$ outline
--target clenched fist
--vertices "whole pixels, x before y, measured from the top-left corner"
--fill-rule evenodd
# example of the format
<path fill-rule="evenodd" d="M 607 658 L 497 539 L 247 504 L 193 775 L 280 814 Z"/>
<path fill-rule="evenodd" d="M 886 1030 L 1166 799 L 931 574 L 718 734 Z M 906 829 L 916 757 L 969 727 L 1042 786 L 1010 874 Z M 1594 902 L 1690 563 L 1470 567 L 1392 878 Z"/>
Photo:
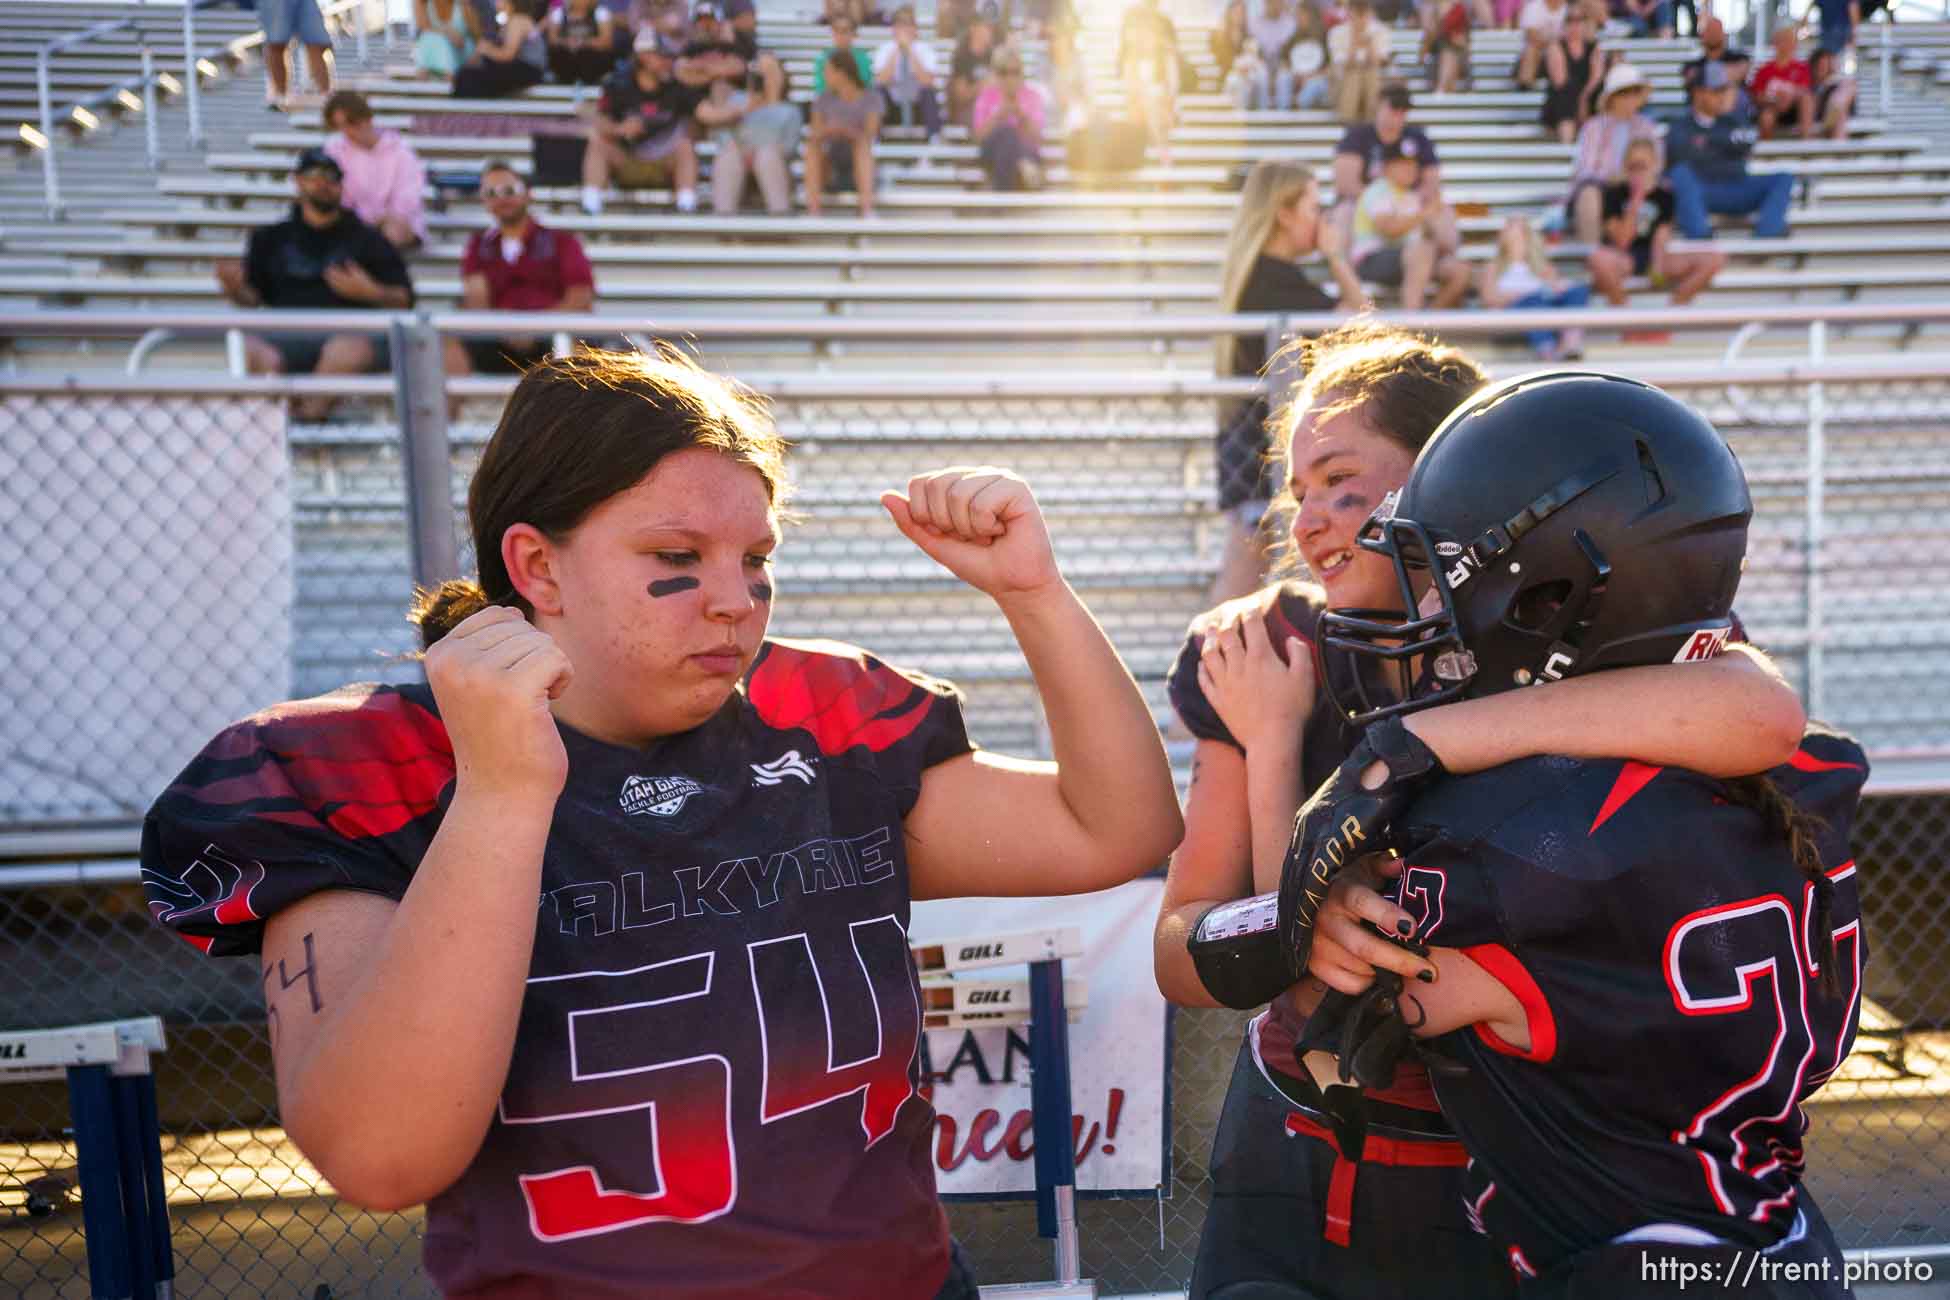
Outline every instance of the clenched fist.
<path fill-rule="evenodd" d="M 996 599 L 1047 590 L 1061 581 L 1045 522 L 1028 484 L 1013 472 L 993 467 L 952 467 L 916 476 L 909 482 L 907 492 L 887 491 L 880 499 L 901 532 L 955 576 Z"/>
<path fill-rule="evenodd" d="M 549 704 L 568 687 L 574 669 L 554 638 L 529 623 L 518 609 L 495 605 L 470 616 L 425 652 L 425 670 L 455 752 L 457 789 L 502 798 L 544 802 L 552 806 L 566 780 L 569 762 Z"/>

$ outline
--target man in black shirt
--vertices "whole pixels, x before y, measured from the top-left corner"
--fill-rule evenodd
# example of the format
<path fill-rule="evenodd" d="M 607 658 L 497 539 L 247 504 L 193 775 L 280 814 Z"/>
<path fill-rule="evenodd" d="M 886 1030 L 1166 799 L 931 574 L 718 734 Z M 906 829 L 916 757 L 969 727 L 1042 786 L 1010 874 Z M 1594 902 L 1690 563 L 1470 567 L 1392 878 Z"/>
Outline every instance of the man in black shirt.
<path fill-rule="evenodd" d="M 682 46 L 670 47 L 664 34 L 647 27 L 635 36 L 633 62 L 603 84 L 584 157 L 582 207 L 592 215 L 600 214 L 609 182 L 630 188 L 674 184 L 677 211 L 695 212 L 698 161 L 691 136 L 691 119 L 696 108 L 708 92 L 709 76 L 698 75 L 691 86 L 677 75 L 677 55 Z"/>
<path fill-rule="evenodd" d="M 1355 203 L 1364 188 L 1381 174 L 1384 147 L 1405 141 L 1403 153 L 1416 157 L 1421 165 L 1418 192 L 1437 203 L 1438 216 L 1432 227 L 1439 253 L 1453 254 L 1460 248 L 1460 236 L 1451 207 L 1441 201 L 1440 160 L 1435 146 L 1424 131 L 1407 123 L 1413 100 L 1407 85 L 1396 81 L 1382 88 L 1372 123 L 1358 123 L 1347 128 L 1336 147 L 1333 162 L 1335 221 L 1344 236 L 1350 229 Z"/>
<path fill-rule="evenodd" d="M 343 309 L 352 308 L 402 309 L 414 305 L 412 284 L 397 249 L 375 229 L 341 206 L 342 173 L 338 163 L 318 147 L 301 153 L 293 172 L 298 199 L 288 219 L 252 231 L 243 260 L 222 259 L 215 268 L 219 284 L 229 301 L 244 307 Z M 389 364 L 385 334 L 340 334 L 274 333 L 246 336 L 246 357 L 252 374 L 359 374 Z M 332 399 L 312 397 L 293 401 L 293 413 L 309 420 L 323 417 Z"/>

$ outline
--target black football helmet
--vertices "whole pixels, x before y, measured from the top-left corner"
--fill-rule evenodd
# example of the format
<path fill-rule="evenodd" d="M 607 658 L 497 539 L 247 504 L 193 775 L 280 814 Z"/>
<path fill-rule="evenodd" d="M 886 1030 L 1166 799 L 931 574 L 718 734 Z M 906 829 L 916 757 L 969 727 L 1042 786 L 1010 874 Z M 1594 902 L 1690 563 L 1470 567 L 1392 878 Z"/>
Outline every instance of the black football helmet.
<path fill-rule="evenodd" d="M 1391 558 L 1401 590 L 1402 610 L 1329 610 L 1320 623 L 1326 684 L 1344 715 L 1357 722 L 1603 669 L 1709 658 L 1726 642 L 1753 506 L 1739 462 L 1711 424 L 1682 402 L 1649 385 L 1602 373 L 1557 372 L 1530 375 L 1484 389 L 1447 417 L 1418 456 L 1405 485 L 1378 508 L 1359 534 L 1360 546 Z"/>

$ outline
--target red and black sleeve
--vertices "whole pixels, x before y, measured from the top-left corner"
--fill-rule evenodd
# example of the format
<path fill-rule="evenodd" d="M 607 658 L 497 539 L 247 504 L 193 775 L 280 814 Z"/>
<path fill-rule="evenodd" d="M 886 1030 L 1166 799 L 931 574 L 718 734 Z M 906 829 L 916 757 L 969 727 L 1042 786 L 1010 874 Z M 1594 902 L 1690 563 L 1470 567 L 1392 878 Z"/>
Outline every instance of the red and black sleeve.
<path fill-rule="evenodd" d="M 426 689 L 363 686 L 276 707 L 232 725 L 208 744 L 148 810 L 142 834 L 142 873 L 150 911 L 158 921 L 210 955 L 252 954 L 261 947 L 264 919 L 306 897 L 326 889 L 350 889 L 401 898 L 438 824 L 455 773 L 451 746 Z"/>
<path fill-rule="evenodd" d="M 919 794 L 921 775 L 928 768 L 971 751 L 959 691 L 950 683 L 910 670 L 889 666 L 861 648 L 836 642 L 767 640 L 747 678 L 748 699 L 762 723 L 775 730 L 805 733 L 823 756 L 835 757 L 858 751 L 868 754 L 888 784 L 902 791 L 902 814 L 908 813 Z"/>

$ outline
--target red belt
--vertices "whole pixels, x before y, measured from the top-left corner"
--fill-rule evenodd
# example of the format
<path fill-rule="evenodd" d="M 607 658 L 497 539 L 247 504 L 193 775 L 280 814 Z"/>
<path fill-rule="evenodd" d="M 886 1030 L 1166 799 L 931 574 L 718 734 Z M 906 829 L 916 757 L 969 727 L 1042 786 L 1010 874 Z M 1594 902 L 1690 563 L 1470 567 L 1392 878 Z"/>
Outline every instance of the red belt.
<path fill-rule="evenodd" d="M 1457 1168 L 1467 1165 L 1468 1157 L 1461 1143 L 1453 1139 L 1404 1140 L 1369 1133 L 1364 1141 L 1359 1162 L 1347 1158 L 1332 1130 L 1315 1122 L 1299 1111 L 1289 1112 L 1283 1124 L 1289 1136 L 1303 1135 L 1327 1142 L 1337 1153 L 1331 1177 L 1325 1217 L 1325 1236 L 1328 1241 L 1343 1248 L 1350 1245 L 1354 1190 L 1359 1163 L 1396 1167 Z"/>

